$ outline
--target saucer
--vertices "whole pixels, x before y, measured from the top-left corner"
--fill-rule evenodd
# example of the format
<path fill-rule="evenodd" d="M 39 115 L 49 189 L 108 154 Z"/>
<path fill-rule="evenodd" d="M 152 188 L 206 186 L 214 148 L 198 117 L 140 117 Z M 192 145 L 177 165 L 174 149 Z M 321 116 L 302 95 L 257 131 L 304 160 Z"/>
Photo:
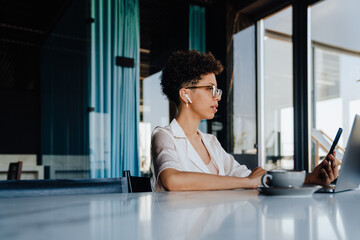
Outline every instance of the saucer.
<path fill-rule="evenodd" d="M 259 192 L 266 195 L 282 195 L 286 196 L 293 195 L 299 195 L 304 196 L 311 195 L 317 190 L 321 188 L 321 186 L 313 185 L 305 185 L 301 187 L 296 187 L 284 188 L 276 187 L 266 188 L 263 186 L 259 186 L 258 189 Z"/>

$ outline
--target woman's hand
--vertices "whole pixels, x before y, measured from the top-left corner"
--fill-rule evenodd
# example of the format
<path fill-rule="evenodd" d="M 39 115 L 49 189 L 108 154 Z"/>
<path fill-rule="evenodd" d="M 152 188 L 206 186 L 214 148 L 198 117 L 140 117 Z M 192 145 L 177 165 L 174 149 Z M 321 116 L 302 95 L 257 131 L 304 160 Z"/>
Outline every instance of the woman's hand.
<path fill-rule="evenodd" d="M 258 167 L 254 169 L 251 174 L 247 177 L 250 181 L 250 187 L 255 188 L 257 188 L 260 184 L 261 186 L 261 179 L 262 177 L 266 172 L 267 171 L 260 167 Z"/>
<path fill-rule="evenodd" d="M 324 185 L 328 185 L 329 184 L 337 178 L 339 172 L 337 163 L 336 158 L 335 159 L 336 154 L 334 150 L 333 154 L 328 155 L 318 166 L 314 168 L 314 169 L 311 173 L 306 176 L 305 182 L 304 184 Z M 330 166 L 329 162 L 330 160 L 331 164 Z"/>

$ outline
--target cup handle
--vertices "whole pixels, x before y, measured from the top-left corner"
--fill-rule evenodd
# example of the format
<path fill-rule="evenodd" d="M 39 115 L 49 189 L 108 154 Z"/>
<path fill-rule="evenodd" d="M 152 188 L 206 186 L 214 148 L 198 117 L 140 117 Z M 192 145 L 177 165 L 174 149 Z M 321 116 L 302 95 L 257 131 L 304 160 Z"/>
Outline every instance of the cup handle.
<path fill-rule="evenodd" d="M 271 187 L 267 184 L 266 183 L 267 178 L 270 178 L 268 179 L 272 180 L 272 175 L 268 174 L 264 174 L 266 175 L 263 175 L 261 179 L 261 183 L 262 183 L 264 187 L 269 188 Z"/>

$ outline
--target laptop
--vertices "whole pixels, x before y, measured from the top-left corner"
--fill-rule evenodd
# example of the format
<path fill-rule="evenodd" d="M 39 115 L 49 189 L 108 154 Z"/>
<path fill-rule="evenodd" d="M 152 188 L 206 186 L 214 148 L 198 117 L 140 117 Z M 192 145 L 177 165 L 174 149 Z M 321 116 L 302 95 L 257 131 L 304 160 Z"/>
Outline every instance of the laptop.
<path fill-rule="evenodd" d="M 326 193 L 333 193 L 345 191 L 354 189 L 359 187 L 360 183 L 360 115 L 356 114 L 354 120 L 352 128 L 346 148 L 341 167 L 337 180 L 335 185 L 330 185 L 320 189 L 315 192 Z"/>

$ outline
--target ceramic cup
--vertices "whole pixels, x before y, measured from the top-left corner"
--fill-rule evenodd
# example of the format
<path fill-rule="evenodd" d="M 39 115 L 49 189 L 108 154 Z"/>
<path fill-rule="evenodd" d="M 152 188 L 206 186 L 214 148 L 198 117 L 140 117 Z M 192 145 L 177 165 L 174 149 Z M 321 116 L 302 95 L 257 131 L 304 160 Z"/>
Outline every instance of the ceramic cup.
<path fill-rule="evenodd" d="M 261 181 L 264 187 L 268 188 L 273 187 L 285 188 L 294 187 L 302 187 L 305 179 L 305 171 L 287 170 L 279 169 L 275 169 L 277 170 L 273 170 L 267 171 L 267 173 L 262 177 Z"/>

